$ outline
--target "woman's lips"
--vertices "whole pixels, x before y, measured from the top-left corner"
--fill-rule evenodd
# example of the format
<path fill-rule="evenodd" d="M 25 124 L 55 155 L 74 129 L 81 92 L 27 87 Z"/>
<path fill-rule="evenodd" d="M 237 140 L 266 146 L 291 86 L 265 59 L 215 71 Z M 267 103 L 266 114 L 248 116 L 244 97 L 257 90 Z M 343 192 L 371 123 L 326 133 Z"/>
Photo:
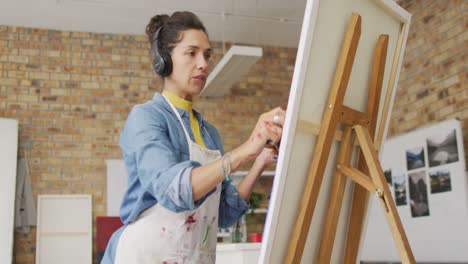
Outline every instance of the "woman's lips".
<path fill-rule="evenodd" d="M 197 85 L 201 85 L 204 86 L 206 82 L 206 77 L 207 79 L 206 75 L 199 75 L 192 77 L 192 78 Z"/>
<path fill-rule="evenodd" d="M 197 79 L 202 81 L 206 81 L 206 77 L 207 79 L 206 75 L 198 75 L 196 76 L 195 76 L 192 78 Z"/>

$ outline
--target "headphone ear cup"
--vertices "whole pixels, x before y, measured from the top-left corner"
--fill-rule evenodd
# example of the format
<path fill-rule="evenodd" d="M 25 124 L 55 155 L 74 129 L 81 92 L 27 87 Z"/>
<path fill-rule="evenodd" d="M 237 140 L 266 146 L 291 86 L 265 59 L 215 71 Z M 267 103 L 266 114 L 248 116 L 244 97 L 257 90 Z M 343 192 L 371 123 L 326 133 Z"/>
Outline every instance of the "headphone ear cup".
<path fill-rule="evenodd" d="M 152 62 L 153 70 L 157 73 L 161 75 L 164 70 L 165 66 L 165 62 L 163 58 L 162 58 L 157 50 L 157 41 L 153 43 L 152 56 L 153 61 Z"/>
<path fill-rule="evenodd" d="M 167 71 L 167 58 L 165 58 L 164 53 L 162 57 L 158 49 L 158 40 L 160 31 L 163 27 L 159 27 L 154 34 L 153 38 L 152 49 L 152 60 L 153 58 L 152 64 L 154 71 L 163 77 L 164 77 L 168 76 Z M 172 64 L 170 67 L 172 71 Z"/>
<path fill-rule="evenodd" d="M 162 54 L 161 58 L 164 62 L 164 67 L 161 72 L 160 74 L 164 77 L 166 77 L 170 75 L 172 71 L 172 61 L 170 56 L 166 54 Z"/>

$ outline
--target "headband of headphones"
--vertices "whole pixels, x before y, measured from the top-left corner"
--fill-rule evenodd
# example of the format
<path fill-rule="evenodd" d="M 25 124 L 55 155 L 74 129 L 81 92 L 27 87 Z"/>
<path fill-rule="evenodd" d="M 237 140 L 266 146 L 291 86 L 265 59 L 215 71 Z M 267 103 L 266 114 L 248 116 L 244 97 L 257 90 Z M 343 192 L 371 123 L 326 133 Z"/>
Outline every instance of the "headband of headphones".
<path fill-rule="evenodd" d="M 172 62 L 170 56 L 164 53 L 160 54 L 158 48 L 158 40 L 160 32 L 163 26 L 162 26 L 157 29 L 153 35 L 152 44 L 152 51 L 153 63 L 152 63 L 154 71 L 159 74 L 163 77 L 169 76 L 172 71 Z"/>

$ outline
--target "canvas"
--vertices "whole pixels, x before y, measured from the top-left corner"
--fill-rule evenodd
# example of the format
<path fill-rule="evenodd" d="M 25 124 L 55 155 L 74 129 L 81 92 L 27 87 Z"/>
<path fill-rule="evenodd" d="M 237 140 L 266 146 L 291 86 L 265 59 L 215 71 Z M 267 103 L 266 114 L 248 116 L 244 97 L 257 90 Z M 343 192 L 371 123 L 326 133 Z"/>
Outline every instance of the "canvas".
<path fill-rule="evenodd" d="M 343 104 L 359 111 L 366 111 L 368 85 L 371 69 L 374 47 L 380 34 L 387 34 L 389 38 L 377 126 L 376 141 L 377 147 L 386 135 L 387 128 L 397 84 L 409 26 L 410 15 L 393 1 L 381 0 L 329 0 L 325 1 L 309 0 L 306 7 L 291 89 L 288 103 L 282 141 L 270 201 L 260 256 L 260 263 L 282 263 L 287 253 L 289 241 L 300 207 L 303 192 L 317 137 L 322 121 L 324 109 L 328 107 L 327 101 L 341 47 L 349 19 L 352 13 L 358 13 L 362 18 L 360 39 Z M 339 142 L 335 141 L 331 149 L 307 238 L 301 263 L 314 263 L 320 243 L 322 228 L 333 175 Z M 352 194 L 352 184 L 347 185 L 332 256 L 331 263 L 342 263 L 343 259 Z"/>
<path fill-rule="evenodd" d="M 0 154 L 0 165 L 1 169 L 0 186 L 0 201 L 2 210 L 2 214 L 0 216 L 0 235 L 3 238 L 0 243 L 0 263 L 12 263 L 13 258 L 14 234 L 14 223 L 15 201 L 16 179 L 17 160 L 18 140 L 18 120 L 12 119 L 0 118 L 0 145 L 1 149 Z"/>
<path fill-rule="evenodd" d="M 91 195 L 58 195 L 38 195 L 38 214 L 36 240 L 36 264 L 53 264 L 66 263 L 73 264 L 92 263 L 92 199 Z"/>

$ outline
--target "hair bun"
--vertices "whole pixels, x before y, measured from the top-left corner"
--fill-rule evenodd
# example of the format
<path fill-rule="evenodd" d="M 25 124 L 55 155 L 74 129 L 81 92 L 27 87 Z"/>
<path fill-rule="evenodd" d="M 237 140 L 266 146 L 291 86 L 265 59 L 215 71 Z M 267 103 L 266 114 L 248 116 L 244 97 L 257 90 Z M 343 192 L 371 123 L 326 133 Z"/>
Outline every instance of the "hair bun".
<path fill-rule="evenodd" d="M 147 26 L 145 30 L 146 34 L 148 38 L 149 42 L 152 42 L 153 36 L 157 29 L 164 25 L 166 21 L 170 18 L 168 15 L 164 14 L 162 15 L 156 15 L 150 19 L 150 21 Z"/>

